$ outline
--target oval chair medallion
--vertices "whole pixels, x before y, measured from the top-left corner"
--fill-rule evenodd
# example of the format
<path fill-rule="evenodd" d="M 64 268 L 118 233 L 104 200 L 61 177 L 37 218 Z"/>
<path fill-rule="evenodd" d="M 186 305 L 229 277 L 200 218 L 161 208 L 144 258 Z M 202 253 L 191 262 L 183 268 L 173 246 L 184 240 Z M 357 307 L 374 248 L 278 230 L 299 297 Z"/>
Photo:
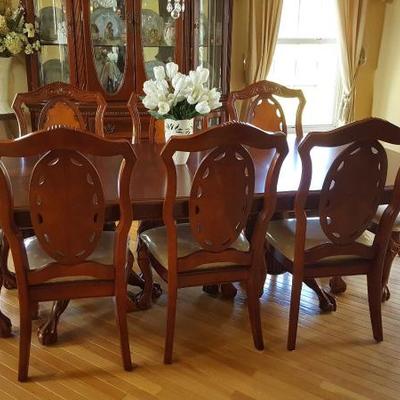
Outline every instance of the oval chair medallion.
<path fill-rule="evenodd" d="M 32 224 L 40 244 L 47 253 L 58 262 L 65 264 L 74 264 L 84 261 L 95 249 L 103 229 L 105 206 L 101 181 L 97 171 L 88 159 L 78 152 L 65 150 L 61 151 L 50 151 L 39 160 L 32 173 L 29 190 L 29 196 Z M 60 176 L 64 177 L 60 183 Z M 80 234 L 76 235 L 77 230 Z"/>
<path fill-rule="evenodd" d="M 351 243 L 357 239 L 368 227 L 377 210 L 384 189 L 387 167 L 387 158 L 385 150 L 378 141 L 364 143 L 355 143 L 346 148 L 336 159 L 327 173 L 321 192 L 319 210 L 321 227 L 328 238 L 335 244 L 343 245 Z"/>
<path fill-rule="evenodd" d="M 38 128 L 41 129 L 48 129 L 57 126 L 67 126 L 71 128 L 81 129 L 86 130 L 86 124 L 77 106 L 73 102 L 61 97 L 57 97 L 52 99 L 44 106 L 39 115 Z"/>
<path fill-rule="evenodd" d="M 214 252 L 218 252 L 228 248 L 238 237 L 240 233 L 244 228 L 250 212 L 254 190 L 254 168 L 252 160 L 246 149 L 240 145 L 215 149 L 203 160 L 194 177 L 189 203 L 189 218 L 193 235 L 204 249 Z M 226 220 L 224 225 L 215 226 L 215 220 Z M 224 177 L 223 182 L 220 177 Z"/>

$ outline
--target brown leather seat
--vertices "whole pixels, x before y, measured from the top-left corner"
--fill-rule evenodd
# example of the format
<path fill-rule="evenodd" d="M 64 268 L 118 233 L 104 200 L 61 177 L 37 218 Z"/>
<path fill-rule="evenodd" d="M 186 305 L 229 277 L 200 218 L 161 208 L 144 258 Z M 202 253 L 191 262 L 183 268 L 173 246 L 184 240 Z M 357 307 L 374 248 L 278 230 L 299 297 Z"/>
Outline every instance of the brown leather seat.
<path fill-rule="evenodd" d="M 104 265 L 108 265 L 113 269 L 113 258 L 114 232 L 103 231 L 101 235 L 98 244 L 92 254 L 88 257 L 87 261 L 92 261 Z M 45 252 L 41 246 L 36 236 L 35 236 L 24 239 L 24 244 L 28 259 L 29 266 L 31 270 L 35 270 L 56 261 Z M 49 282 L 60 282 L 72 280 L 91 280 L 96 279 L 89 275 L 83 275 L 85 276 L 66 277 L 49 280 Z M 8 266 L 11 272 L 15 272 L 13 259 L 11 254 L 9 254 L 8 261 Z"/>
<path fill-rule="evenodd" d="M 140 234 L 140 237 L 146 245 L 149 251 L 164 268 L 168 268 L 168 255 L 167 232 L 165 225 L 147 230 Z M 178 258 L 184 257 L 202 250 L 202 248 L 198 242 L 193 238 L 191 231 L 190 224 L 186 223 L 177 225 L 177 244 Z M 236 250 L 246 252 L 250 249 L 250 245 L 244 234 L 242 232 L 236 240 L 230 247 Z M 211 269 L 209 268 L 232 266 L 232 263 L 225 263 L 215 263 L 199 265 L 195 267 L 196 270 L 201 269 Z"/>
<path fill-rule="evenodd" d="M 388 205 L 382 205 L 380 206 L 379 206 L 376 214 L 373 220 L 374 223 L 378 225 L 384 211 L 387 206 Z M 400 232 L 400 214 L 396 219 L 392 229 L 393 232 Z"/>
<path fill-rule="evenodd" d="M 266 236 L 268 243 L 285 256 L 288 260 L 293 261 L 294 259 L 296 224 L 296 219 L 284 219 L 270 222 Z M 307 218 L 307 231 L 305 245 L 305 250 L 327 243 L 327 239 L 322 229 L 318 218 Z M 357 242 L 370 246 L 372 245 L 375 235 L 368 231 L 364 231 L 362 235 L 357 240 Z M 337 261 L 343 262 L 346 259 L 354 259 L 356 256 L 335 256 L 323 259 L 323 263 Z"/>

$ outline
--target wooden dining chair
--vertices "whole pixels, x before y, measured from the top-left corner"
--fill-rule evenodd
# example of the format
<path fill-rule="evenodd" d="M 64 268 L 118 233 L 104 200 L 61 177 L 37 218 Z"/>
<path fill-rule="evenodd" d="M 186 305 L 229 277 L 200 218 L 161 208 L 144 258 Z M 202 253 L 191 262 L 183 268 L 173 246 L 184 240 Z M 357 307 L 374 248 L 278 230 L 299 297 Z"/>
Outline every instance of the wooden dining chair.
<path fill-rule="evenodd" d="M 14 141 L 0 143 L 0 157 L 38 157 L 29 180 L 28 194 L 31 220 L 35 236 L 24 239 L 14 220 L 14 209 L 12 189 L 8 173 L 4 165 L 0 163 L 0 224 L 9 243 L 17 280 L 20 311 L 20 338 L 18 380 L 23 381 L 27 380 L 32 326 L 30 309 L 32 304 L 37 302 L 111 296 L 115 299 L 123 363 L 125 370 L 132 370 L 126 318 L 127 298 L 126 277 L 128 246 L 127 239 L 132 220 L 132 209 L 129 192 L 130 179 L 136 158 L 131 146 L 127 141 L 108 140 L 86 132 L 62 127 L 28 134 Z M 119 222 L 115 232 L 103 232 L 106 206 L 101 178 L 91 157 L 122 157 L 118 183 Z"/>
<path fill-rule="evenodd" d="M 259 291 L 257 279 L 264 264 L 264 238 L 268 223 L 274 211 L 276 202 L 276 188 L 280 168 L 288 150 L 285 136 L 281 133 L 268 134 L 251 125 L 235 122 L 213 128 L 207 131 L 184 137 L 172 137 L 164 147 L 161 154 L 166 167 L 167 175 L 166 195 L 163 207 L 163 218 L 165 225 L 142 232 L 140 236 L 146 246 L 148 259 L 161 278 L 168 283 L 168 298 L 167 321 L 164 363 L 171 363 L 176 313 L 177 289 L 185 287 L 216 284 L 231 282 L 242 282 L 246 284 L 250 319 L 255 347 L 260 350 L 264 348 L 260 318 Z M 177 171 L 172 158 L 175 151 L 207 152 L 194 175 L 189 198 L 189 219 L 187 223 L 177 223 L 174 212 L 177 194 Z M 275 152 L 265 179 L 264 206 L 258 216 L 254 232 L 249 241 L 242 232 L 247 224 L 253 201 L 255 180 L 255 172 L 252 158 L 247 149 L 249 147 Z"/>
<path fill-rule="evenodd" d="M 383 266 L 392 228 L 400 209 L 400 170 L 398 171 L 391 201 L 384 211 L 375 235 L 367 230 L 373 220 L 383 196 L 387 171 L 387 155 L 379 141 L 400 145 L 400 128 L 380 119 L 367 119 L 327 132 L 315 132 L 308 134 L 297 148 L 302 162 L 302 175 L 295 201 L 295 219 L 276 220 L 270 223 L 267 234 L 268 255 L 276 260 L 293 275 L 289 322 L 288 349 L 295 350 L 301 290 L 303 280 L 324 277 L 354 275 L 366 275 L 367 279 L 369 307 L 374 339 L 378 342 L 383 339 L 381 311 L 381 301 Z M 318 168 L 310 153 L 316 147 L 337 148 L 343 145 L 329 169 L 323 183 L 320 196 L 318 217 L 307 218 L 306 206 L 311 184 L 313 167 Z"/>
<path fill-rule="evenodd" d="M 18 93 L 15 97 L 12 106 L 15 112 L 19 127 L 20 135 L 28 134 L 30 122 L 27 114 L 24 110 L 25 106 L 32 112 L 38 113 L 38 117 L 36 118 L 32 127 L 32 131 L 46 129 L 56 126 L 66 126 L 72 128 L 77 128 L 83 130 L 90 130 L 85 120 L 83 113 L 83 108 L 89 105 L 96 104 L 96 108 L 94 133 L 100 136 L 104 136 L 103 120 L 105 111 L 107 104 L 103 96 L 99 93 L 79 89 L 73 85 L 60 82 L 54 82 L 29 92 L 23 93 Z"/>
<path fill-rule="evenodd" d="M 278 99 L 281 98 L 292 98 L 298 100 L 298 105 L 296 113 L 296 118 L 295 127 L 297 140 L 301 140 L 303 136 L 302 115 L 306 102 L 303 92 L 301 90 L 288 88 L 284 86 L 274 82 L 264 80 L 252 84 L 240 90 L 231 92 L 228 97 L 227 106 L 229 119 L 238 121 L 241 120 L 252 124 L 264 130 L 271 131 L 280 131 L 287 134 L 288 130 L 284 111 Z M 238 104 L 240 101 L 245 108 L 240 114 Z"/>

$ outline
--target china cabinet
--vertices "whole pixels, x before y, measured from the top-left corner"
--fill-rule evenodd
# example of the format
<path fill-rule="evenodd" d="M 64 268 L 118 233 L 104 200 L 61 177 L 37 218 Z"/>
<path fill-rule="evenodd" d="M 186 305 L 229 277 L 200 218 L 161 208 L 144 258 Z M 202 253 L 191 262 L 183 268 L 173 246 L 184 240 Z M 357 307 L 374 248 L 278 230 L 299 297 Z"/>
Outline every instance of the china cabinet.
<path fill-rule="evenodd" d="M 30 90 L 55 81 L 71 83 L 83 89 L 101 92 L 108 103 L 105 120 L 105 133 L 112 137 L 129 137 L 132 131 L 131 122 L 126 104 L 132 92 L 136 93 L 138 97 L 142 95 L 143 82 L 152 77 L 153 67 L 173 61 L 179 64 L 182 71 L 186 72 L 201 65 L 210 69 L 210 84 L 222 90 L 224 102 L 229 91 L 232 0 L 187 0 L 178 4 L 185 5 L 178 18 L 168 10 L 170 1 L 166 0 L 24 0 L 28 20 L 36 23 L 39 29 L 41 45 L 41 52 L 36 56 L 27 58 L 28 83 Z M 94 123 L 94 110 L 88 109 L 84 112 L 90 126 Z M 147 113 L 144 108 L 139 110 L 145 126 Z M 34 109 L 32 114 L 35 119 Z"/>

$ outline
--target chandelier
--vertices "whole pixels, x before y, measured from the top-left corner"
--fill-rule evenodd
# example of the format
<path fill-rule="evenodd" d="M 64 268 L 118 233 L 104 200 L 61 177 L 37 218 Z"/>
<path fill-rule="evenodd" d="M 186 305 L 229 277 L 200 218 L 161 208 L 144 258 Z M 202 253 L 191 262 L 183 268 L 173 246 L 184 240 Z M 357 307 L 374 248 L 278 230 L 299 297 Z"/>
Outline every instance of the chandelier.
<path fill-rule="evenodd" d="M 172 4 L 172 0 L 168 0 L 167 7 L 166 9 L 173 19 L 178 19 L 180 16 L 185 10 L 185 0 L 174 0 L 174 4 Z"/>

